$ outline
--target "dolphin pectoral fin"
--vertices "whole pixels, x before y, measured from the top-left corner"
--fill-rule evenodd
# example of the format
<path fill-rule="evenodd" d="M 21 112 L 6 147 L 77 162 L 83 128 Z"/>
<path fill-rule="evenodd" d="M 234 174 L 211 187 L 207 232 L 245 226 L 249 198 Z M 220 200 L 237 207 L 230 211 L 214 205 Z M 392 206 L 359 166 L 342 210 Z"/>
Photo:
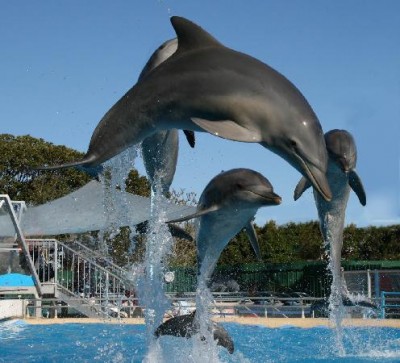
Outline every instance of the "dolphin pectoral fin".
<path fill-rule="evenodd" d="M 348 175 L 349 184 L 350 186 L 356 194 L 361 204 L 361 205 L 365 206 L 366 204 L 366 194 L 362 183 L 360 178 L 356 172 L 355 170 L 351 170 Z"/>
<path fill-rule="evenodd" d="M 195 145 L 195 135 L 194 131 L 187 130 L 183 130 L 184 133 L 189 144 L 193 149 Z"/>
<path fill-rule="evenodd" d="M 237 141 L 252 143 L 257 143 L 261 142 L 261 135 L 258 133 L 241 126 L 235 122 L 230 120 L 212 121 L 207 120 L 199 118 L 192 117 L 191 120 L 198 126 L 204 130 L 216 136 L 226 139 Z"/>
<path fill-rule="evenodd" d="M 258 238 L 255 230 L 253 224 L 249 221 L 244 228 L 245 228 L 247 234 L 257 258 L 260 262 L 262 260 L 261 255 L 260 249 L 258 241 Z"/>
<path fill-rule="evenodd" d="M 219 209 L 220 208 L 216 205 L 214 205 L 210 207 L 202 210 L 200 210 L 193 214 L 180 218 L 173 220 L 172 220 L 165 222 L 169 224 L 172 223 L 176 223 L 185 221 L 202 216 L 211 212 L 213 212 Z"/>
<path fill-rule="evenodd" d="M 310 187 L 311 187 L 311 184 L 307 178 L 303 177 L 302 177 L 296 186 L 294 193 L 294 200 L 296 200 L 301 197 L 302 194 Z"/>
<path fill-rule="evenodd" d="M 169 224 L 169 228 L 170 232 L 173 237 L 187 240 L 191 242 L 193 241 L 193 237 L 187 232 L 183 229 L 175 225 L 171 224 Z"/>

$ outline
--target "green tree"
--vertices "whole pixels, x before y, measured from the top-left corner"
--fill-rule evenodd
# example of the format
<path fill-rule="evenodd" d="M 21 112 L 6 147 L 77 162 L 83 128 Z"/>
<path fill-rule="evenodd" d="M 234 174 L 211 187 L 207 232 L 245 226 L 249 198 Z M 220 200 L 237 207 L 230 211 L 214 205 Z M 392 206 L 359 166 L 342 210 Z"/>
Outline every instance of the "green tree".
<path fill-rule="evenodd" d="M 45 165 L 56 165 L 79 159 L 83 157 L 83 153 L 78 152 L 64 146 L 59 146 L 27 135 L 23 136 L 14 136 L 7 134 L 0 134 L 0 192 L 9 195 L 12 200 L 22 200 L 34 205 L 40 204 L 63 196 L 87 183 L 91 178 L 85 173 L 72 168 L 49 171 L 42 171 L 36 170 L 33 168 Z"/>

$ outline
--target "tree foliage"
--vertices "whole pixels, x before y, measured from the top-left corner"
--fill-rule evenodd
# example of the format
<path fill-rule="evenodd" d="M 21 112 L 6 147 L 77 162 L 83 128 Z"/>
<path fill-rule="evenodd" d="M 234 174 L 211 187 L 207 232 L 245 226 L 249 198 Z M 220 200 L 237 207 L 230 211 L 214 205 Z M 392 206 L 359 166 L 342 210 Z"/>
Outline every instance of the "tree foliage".
<path fill-rule="evenodd" d="M 7 134 L 0 134 L 0 192 L 9 195 L 12 200 L 22 200 L 34 205 L 40 204 L 63 196 L 87 183 L 91 178 L 85 173 L 72 168 L 49 171 L 43 171 L 35 170 L 34 168 L 45 165 L 57 165 L 82 158 L 84 154 L 64 146 L 59 146 L 27 135 L 23 136 L 14 136 Z"/>
<path fill-rule="evenodd" d="M 14 136 L 0 133 L 0 193 L 9 194 L 13 200 L 24 200 L 34 205 L 41 204 L 67 194 L 87 183 L 90 179 L 89 175 L 71 168 L 52 171 L 37 171 L 35 167 L 46 165 L 57 165 L 82 158 L 83 154 L 64 146 L 60 146 L 29 136 Z M 263 263 L 290 263 L 302 261 L 316 261 L 323 259 L 322 239 L 317 220 L 305 223 L 278 225 L 273 221 L 269 221 L 263 226 L 254 226 L 258 235 Z M 400 225 L 359 228 L 354 225 L 350 225 L 345 228 L 342 254 L 343 260 L 400 260 Z M 139 233 L 133 238 L 134 233 L 128 228 L 121 228 L 119 232 L 108 239 L 110 255 L 121 265 L 142 259 L 145 248 L 145 237 Z M 245 232 L 240 232 L 226 247 L 219 260 L 219 265 L 229 265 L 256 262 L 255 256 Z M 169 264 L 176 266 L 193 266 L 196 261 L 196 252 L 195 243 L 177 239 Z M 150 184 L 146 177 L 140 176 L 137 170 L 131 169 L 126 182 L 126 191 L 146 197 L 150 197 Z M 171 192 L 171 200 L 178 204 L 197 205 L 195 193 L 186 193 L 182 190 Z M 181 225 L 194 236 L 194 222 L 186 222 Z M 136 241 L 132 249 L 132 239 Z"/>

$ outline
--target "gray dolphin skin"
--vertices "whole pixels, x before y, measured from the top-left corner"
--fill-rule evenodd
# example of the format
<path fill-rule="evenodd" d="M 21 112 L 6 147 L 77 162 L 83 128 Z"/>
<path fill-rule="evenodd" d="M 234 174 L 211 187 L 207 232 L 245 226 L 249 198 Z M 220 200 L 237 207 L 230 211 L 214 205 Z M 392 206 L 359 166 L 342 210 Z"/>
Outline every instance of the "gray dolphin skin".
<path fill-rule="evenodd" d="M 178 129 L 207 132 L 226 139 L 244 142 L 259 143 L 283 158 L 310 180 L 314 188 L 328 201 L 331 197 L 331 192 L 325 176 L 328 158 L 321 126 L 313 110 L 301 92 L 285 77 L 267 65 L 250 56 L 225 47 L 212 36 L 197 25 L 182 17 L 172 16 L 171 21 L 178 38 L 178 47 L 177 51 L 151 71 L 126 93 L 103 117 L 94 131 L 86 154 L 82 160 L 50 168 L 68 167 L 80 165 L 91 168 L 95 167 L 160 130 Z"/>
<path fill-rule="evenodd" d="M 196 241 L 197 245 L 198 277 L 199 285 L 204 286 L 201 282 L 210 278 L 221 253 L 230 240 L 241 230 L 245 228 L 257 257 L 261 260 L 261 256 L 256 233 L 251 223 L 258 209 L 264 206 L 277 205 L 281 203 L 281 197 L 274 193 L 272 185 L 264 176 L 253 170 L 240 168 L 220 173 L 209 182 L 200 197 L 196 213 L 189 216 L 171 221 L 169 223 L 181 222 L 194 218 L 199 218 L 199 222 Z M 156 336 L 168 334 L 177 336 L 190 337 L 199 331 L 199 322 L 196 315 L 191 314 L 175 317 L 160 325 L 155 332 Z M 231 354 L 234 349 L 232 339 L 222 327 L 214 323 L 211 328 L 213 332 L 213 337 L 219 345 L 226 347 Z"/>
<path fill-rule="evenodd" d="M 197 321 L 195 317 L 196 312 L 193 313 L 175 317 L 168 320 L 159 326 L 155 331 L 154 335 L 157 337 L 164 335 L 170 335 L 180 337 L 190 338 L 194 335 L 198 333 L 200 329 Z M 214 322 L 213 321 L 212 327 L 213 337 L 217 344 L 226 348 L 230 354 L 234 354 L 234 344 L 232 339 L 229 335 L 227 331 L 220 325 Z"/>
<path fill-rule="evenodd" d="M 319 218 L 321 231 L 326 249 L 330 254 L 330 262 L 333 280 L 331 300 L 334 304 L 340 303 L 342 294 L 345 293 L 344 286 L 341 276 L 341 254 L 343 242 L 343 231 L 345 219 L 345 213 L 350 191 L 351 188 L 357 195 L 361 205 L 366 206 L 366 195 L 362 182 L 355 170 L 357 159 L 357 151 L 354 139 L 348 131 L 335 129 L 330 131 L 325 134 L 325 138 L 329 157 L 327 176 L 332 192 L 332 200 L 327 203 L 314 189 L 314 196 Z M 309 182 L 303 177 L 297 185 L 294 194 L 295 201 L 302 195 L 305 190 L 311 186 Z"/>
<path fill-rule="evenodd" d="M 176 169 L 179 147 L 179 141 L 178 130 L 172 129 L 170 130 L 164 130 L 156 132 L 152 135 L 144 139 L 141 145 L 142 155 L 146 171 L 153 189 L 155 189 L 155 184 L 160 184 L 161 190 L 165 196 L 168 194 Z M 139 76 L 139 82 L 149 73 L 172 55 L 177 50 L 178 42 L 176 38 L 164 42 L 151 56 Z M 185 134 L 191 147 L 194 147 L 194 132 L 185 130 Z"/>
<path fill-rule="evenodd" d="M 200 196 L 196 213 L 182 218 L 168 222 L 175 223 L 199 217 L 199 224 L 196 238 L 197 250 L 198 272 L 204 279 L 208 279 L 211 275 L 221 253 L 230 240 L 240 231 L 245 228 L 257 258 L 261 259 L 260 251 L 256 234 L 252 222 L 257 211 L 261 207 L 281 204 L 281 197 L 274 193 L 272 185 L 264 176 L 254 170 L 239 168 L 220 173 L 210 181 Z"/>

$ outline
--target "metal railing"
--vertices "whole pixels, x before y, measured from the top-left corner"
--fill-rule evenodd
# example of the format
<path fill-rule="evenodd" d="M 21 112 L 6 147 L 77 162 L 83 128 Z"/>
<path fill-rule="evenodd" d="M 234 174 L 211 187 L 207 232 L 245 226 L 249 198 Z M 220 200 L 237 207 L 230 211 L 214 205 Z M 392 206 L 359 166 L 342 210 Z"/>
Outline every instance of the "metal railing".
<path fill-rule="evenodd" d="M 129 289 L 129 281 L 123 278 L 125 271 L 79 243 L 79 252 L 65 243 L 52 239 L 26 239 L 30 257 L 35 267 L 44 294 L 65 300 L 81 311 L 89 315 L 91 311 L 94 315 L 108 317 L 112 315 L 113 307 L 120 301 L 134 294 Z"/>
<path fill-rule="evenodd" d="M 388 317 L 394 317 L 392 316 L 399 317 L 400 315 L 400 292 L 388 292 L 382 291 L 381 294 L 381 318 L 384 319 Z"/>

